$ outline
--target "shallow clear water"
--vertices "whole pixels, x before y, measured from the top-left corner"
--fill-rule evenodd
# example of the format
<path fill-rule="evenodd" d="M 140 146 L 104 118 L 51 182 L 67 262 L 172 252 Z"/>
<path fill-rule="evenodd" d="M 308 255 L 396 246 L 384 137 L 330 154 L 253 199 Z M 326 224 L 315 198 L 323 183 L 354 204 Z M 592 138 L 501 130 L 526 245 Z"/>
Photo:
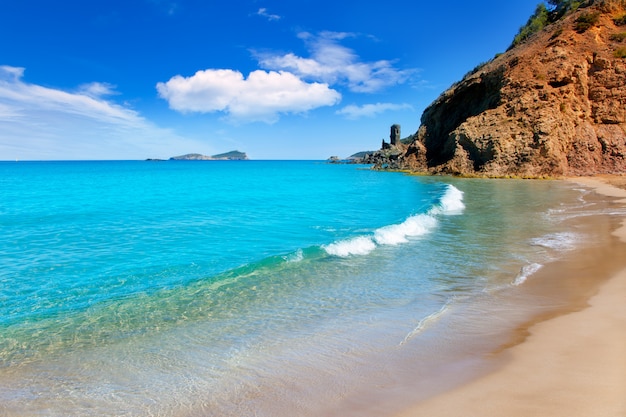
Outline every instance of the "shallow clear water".
<path fill-rule="evenodd" d="M 321 401 L 338 405 L 393 366 L 395 358 L 413 355 L 413 363 L 434 360 L 439 342 L 449 337 L 452 325 L 443 326 L 444 318 L 465 314 L 464 332 L 471 332 L 503 290 L 512 293 L 546 263 L 593 239 L 582 231 L 569 231 L 563 221 L 589 206 L 582 191 L 551 181 L 499 181 L 420 177 L 370 171 L 367 167 L 305 161 L 159 162 L 127 161 L 123 162 L 50 162 L 0 163 L 0 412 L 9 415 L 90 416 L 117 415 L 279 415 L 314 415 Z M 424 330 L 441 326 L 428 339 Z"/>

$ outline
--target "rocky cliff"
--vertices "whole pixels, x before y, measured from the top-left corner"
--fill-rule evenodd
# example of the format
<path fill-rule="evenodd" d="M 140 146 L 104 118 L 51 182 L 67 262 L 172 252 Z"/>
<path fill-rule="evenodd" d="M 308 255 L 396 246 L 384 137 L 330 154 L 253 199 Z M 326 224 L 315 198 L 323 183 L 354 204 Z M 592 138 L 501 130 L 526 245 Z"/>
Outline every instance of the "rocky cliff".
<path fill-rule="evenodd" d="M 515 47 L 476 70 L 446 91 L 424 111 L 415 139 L 397 158 L 397 168 L 436 173 L 497 176 L 513 175 L 534 177 L 626 172 L 626 24 L 626 0 L 597 0 L 588 2 L 576 10 L 567 14 Z M 580 25 L 585 21 L 591 21 L 590 25 Z"/>

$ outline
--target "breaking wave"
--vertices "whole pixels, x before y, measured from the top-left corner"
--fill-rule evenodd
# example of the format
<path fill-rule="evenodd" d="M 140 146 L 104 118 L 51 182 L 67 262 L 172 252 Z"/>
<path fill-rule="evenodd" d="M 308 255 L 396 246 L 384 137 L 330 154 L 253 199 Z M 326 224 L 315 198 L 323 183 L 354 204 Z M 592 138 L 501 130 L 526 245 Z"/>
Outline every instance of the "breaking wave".
<path fill-rule="evenodd" d="M 331 256 L 345 257 L 356 255 L 367 255 L 379 246 L 386 245 L 396 245 L 408 242 L 410 238 L 426 235 L 435 229 L 438 223 L 438 216 L 445 215 L 457 215 L 462 214 L 465 208 L 463 201 L 463 192 L 452 185 L 448 185 L 445 192 L 437 204 L 430 208 L 426 214 L 419 214 L 411 216 L 401 223 L 385 226 L 375 230 L 372 235 L 356 237 L 339 241 L 326 245 L 322 245 L 322 249 Z"/>

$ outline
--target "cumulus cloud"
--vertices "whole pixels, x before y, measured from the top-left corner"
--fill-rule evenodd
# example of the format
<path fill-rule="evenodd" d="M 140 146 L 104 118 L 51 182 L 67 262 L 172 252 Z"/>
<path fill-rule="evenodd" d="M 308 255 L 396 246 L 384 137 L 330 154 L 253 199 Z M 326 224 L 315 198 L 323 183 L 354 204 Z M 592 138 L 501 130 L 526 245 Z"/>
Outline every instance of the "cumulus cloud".
<path fill-rule="evenodd" d="M 291 53 L 280 55 L 264 53 L 258 55 L 260 65 L 267 69 L 289 71 L 305 79 L 310 79 L 334 85 L 339 83 L 344 84 L 353 92 L 368 93 L 379 91 L 387 87 L 403 83 L 413 74 L 415 70 L 403 70 L 394 67 L 394 62 L 387 60 L 381 60 L 370 62 L 362 62 L 355 51 L 340 44 L 341 40 L 357 36 L 354 34 L 343 32 L 323 32 L 318 35 L 307 33 L 299 34 L 309 49 L 310 57 L 301 57 Z"/>
<path fill-rule="evenodd" d="M 412 109 L 412 105 L 404 103 L 403 104 L 383 103 L 376 103 L 374 104 L 366 104 L 361 106 L 353 105 L 349 105 L 337 111 L 336 114 L 344 116 L 349 119 L 356 119 L 364 117 L 373 117 L 381 113 L 388 111 L 395 111 L 407 109 Z"/>
<path fill-rule="evenodd" d="M 358 36 L 348 32 L 324 32 L 317 34 L 302 32 L 297 36 L 303 40 L 309 51 L 309 57 L 302 57 L 292 53 L 281 54 L 263 53 L 255 54 L 262 69 L 252 71 L 246 79 L 240 71 L 232 69 L 209 69 L 197 71 L 193 76 L 176 75 L 166 82 L 159 82 L 156 87 L 160 97 L 167 100 L 171 109 L 181 112 L 195 112 L 202 113 L 223 112 L 228 120 L 238 122 L 262 121 L 269 123 L 275 123 L 282 114 L 293 114 L 304 113 L 319 107 L 336 105 L 341 99 L 341 95 L 334 86 L 342 87 L 358 93 L 372 93 L 406 82 L 415 74 L 416 70 L 396 68 L 394 62 L 386 60 L 365 62 L 350 48 L 343 46 L 341 42 Z M 395 108 L 384 108 L 379 104 L 372 107 L 357 108 L 349 107 L 338 113 L 350 117 L 360 117 Z M 265 17 L 274 16 L 269 14 L 265 8 L 260 8 L 257 14 Z"/>
<path fill-rule="evenodd" d="M 180 137 L 168 130 L 159 128 L 142 117 L 134 110 L 103 99 L 101 96 L 113 94 L 112 85 L 104 83 L 94 83 L 82 86 L 75 93 L 28 83 L 23 81 L 24 68 L 7 66 L 0 66 L 0 155 L 34 159 L 102 159 L 113 158 L 132 159 L 172 152 L 177 147 L 176 143 L 189 145 L 191 141 Z"/>
<path fill-rule="evenodd" d="M 331 106 L 340 101 L 341 95 L 324 83 L 308 83 L 291 73 L 282 71 L 268 71 L 257 70 L 250 73 L 246 79 L 241 72 L 228 69 L 209 69 L 200 71 L 189 77 L 175 76 L 168 81 L 156 84 L 159 96 L 168 101 L 170 108 L 182 112 L 198 112 L 202 113 L 225 112 L 235 121 L 261 121 L 269 123 L 275 122 L 280 114 L 293 113 L 302 113 L 323 106 Z"/>

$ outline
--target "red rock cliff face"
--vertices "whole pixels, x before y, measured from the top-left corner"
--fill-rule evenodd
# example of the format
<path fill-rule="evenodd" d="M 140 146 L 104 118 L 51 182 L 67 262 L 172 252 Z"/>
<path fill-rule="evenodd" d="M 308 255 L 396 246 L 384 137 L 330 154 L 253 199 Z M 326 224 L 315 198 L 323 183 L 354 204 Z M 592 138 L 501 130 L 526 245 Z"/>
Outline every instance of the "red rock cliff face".
<path fill-rule="evenodd" d="M 548 27 L 522 44 L 495 59 L 445 92 L 424 111 L 415 143 L 411 144 L 400 159 L 403 168 L 441 173 L 499 176 L 509 175 L 532 176 L 588 175 L 598 173 L 626 172 L 626 59 L 620 57 L 620 51 L 626 51 L 625 26 L 618 26 L 614 20 L 626 13 L 623 0 L 604 0 L 580 9 Z M 596 25 L 581 33 L 576 30 L 576 20 L 582 13 L 600 13 Z"/>

